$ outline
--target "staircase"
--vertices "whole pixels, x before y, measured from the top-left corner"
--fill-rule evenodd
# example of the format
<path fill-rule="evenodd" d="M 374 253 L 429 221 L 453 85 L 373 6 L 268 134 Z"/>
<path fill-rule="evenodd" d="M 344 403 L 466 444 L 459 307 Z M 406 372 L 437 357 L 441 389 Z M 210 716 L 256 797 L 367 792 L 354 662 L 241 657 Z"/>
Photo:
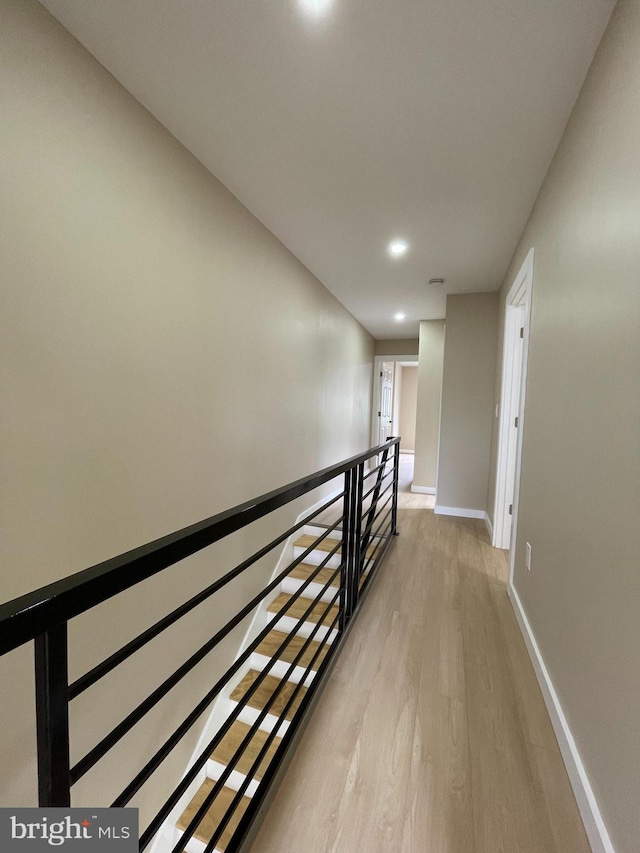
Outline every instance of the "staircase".
<path fill-rule="evenodd" d="M 154 853 L 234 853 L 248 837 L 274 780 L 318 692 L 358 610 L 360 589 L 380 566 L 397 530 L 399 437 L 340 462 L 9 601 L 0 603 L 0 657 L 33 641 L 39 807 L 68 808 L 75 785 L 214 650 L 253 614 L 248 638 L 237 656 L 183 719 L 170 721 L 177 726 L 149 757 L 139 754 L 135 774 L 113 800 L 113 808 L 126 808 L 210 707 L 210 715 L 188 769 L 149 819 L 140 837 L 140 849 Z M 321 488 L 325 497 L 298 520 L 236 566 L 224 567 L 210 583 L 70 682 L 68 622 L 232 535 Z M 286 541 L 275 575 L 205 641 L 108 732 L 101 731 L 97 743 L 70 766 L 70 703 L 195 609 L 218 594 L 226 586 Z M 343 549 L 342 533 L 320 523 L 329 519 L 345 528 L 347 541 Z"/>
<path fill-rule="evenodd" d="M 326 636 L 328 645 L 337 637 L 337 630 L 330 627 L 338 613 L 337 601 L 326 614 L 327 606 L 339 590 L 340 578 L 338 573 L 323 593 L 323 589 L 340 564 L 340 546 L 285 614 L 279 615 L 291 598 L 338 544 L 338 530 L 317 545 L 282 581 L 279 594 L 266 608 L 271 617 L 271 630 L 252 654 L 249 662 L 250 668 L 230 696 L 231 711 L 239 705 L 262 671 L 269 667 L 269 673 L 241 709 L 236 720 L 211 756 L 206 766 L 207 777 L 177 822 L 178 838 L 183 833 L 213 787 L 220 778 L 253 724 L 262 716 L 258 729 L 235 764 L 234 768 L 186 846 L 187 853 L 203 853 L 271 732 L 278 728 L 276 735 L 215 847 L 216 853 L 225 853 L 229 841 L 277 750 L 280 742 L 328 650 L 327 644 L 320 650 L 321 642 Z M 312 546 L 323 530 L 319 528 L 301 536 L 294 542 L 294 557 L 298 557 Z M 291 666 L 315 628 L 317 632 L 292 671 Z M 283 720 L 281 715 L 296 688 L 304 677 L 304 681 Z M 288 672 L 288 678 L 266 714 L 264 710 Z M 311 674 L 304 674 L 318 651 Z M 309 611 L 301 625 L 297 624 L 306 611 Z"/>

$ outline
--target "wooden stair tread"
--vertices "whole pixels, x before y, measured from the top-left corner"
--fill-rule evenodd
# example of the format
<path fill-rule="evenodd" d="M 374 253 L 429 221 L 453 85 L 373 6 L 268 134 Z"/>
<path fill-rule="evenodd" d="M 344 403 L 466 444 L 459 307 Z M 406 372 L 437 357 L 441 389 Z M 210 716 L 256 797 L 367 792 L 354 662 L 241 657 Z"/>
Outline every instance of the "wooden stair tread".
<path fill-rule="evenodd" d="M 314 545 L 316 541 L 317 537 L 306 534 L 297 539 L 293 545 L 306 549 L 314 546 L 314 550 L 319 550 L 325 552 L 331 552 L 340 542 L 340 540 L 327 538 Z M 367 548 L 367 557 L 371 556 L 375 549 L 377 542 L 370 542 Z M 338 548 L 333 556 L 341 557 L 341 550 Z M 376 540 L 378 537 L 374 537 Z"/>
<path fill-rule="evenodd" d="M 243 722 L 236 720 L 212 754 L 210 758 L 227 767 L 234 755 L 252 727 Z M 245 775 L 251 770 L 255 760 L 262 749 L 269 734 L 259 729 L 252 737 L 235 764 L 233 769 Z M 257 780 L 261 779 L 281 741 L 280 737 L 275 737 L 270 745 L 259 767 L 252 777 Z"/>
<path fill-rule="evenodd" d="M 194 837 L 206 844 L 212 837 L 237 793 L 225 786 L 218 794 L 196 830 Z M 201 786 L 177 822 L 178 829 L 184 831 L 199 808 L 216 783 L 211 779 L 206 779 Z M 214 849 L 224 852 L 231 838 L 250 802 L 250 798 L 244 796 L 236 808 Z"/>
<path fill-rule="evenodd" d="M 340 573 L 335 574 L 336 570 L 331 568 L 326 567 L 319 570 L 318 573 L 314 578 L 313 582 L 323 586 L 335 575 L 329 586 L 338 588 L 340 584 Z M 303 562 L 299 564 L 290 571 L 288 576 L 295 579 L 305 581 L 316 571 L 318 570 L 317 566 L 311 565 Z"/>
<path fill-rule="evenodd" d="M 305 550 L 313 546 L 315 550 L 320 550 L 326 552 L 330 552 L 340 544 L 341 540 L 328 537 L 314 545 L 316 542 L 318 537 L 308 534 L 304 534 L 297 539 L 294 544 L 297 547 L 305 548 Z M 338 548 L 335 555 L 339 557 L 341 552 L 339 548 Z"/>
<path fill-rule="evenodd" d="M 271 658 L 275 656 L 279 660 L 289 664 L 293 662 L 306 640 L 300 636 L 287 634 L 280 631 L 272 630 L 264 639 L 256 649 L 257 653 Z M 320 643 L 313 640 L 309 644 L 296 665 L 306 668 L 320 647 Z M 313 665 L 313 669 L 317 670 L 324 659 L 328 650 L 328 644 L 324 645 Z M 286 642 L 285 646 L 279 652 L 280 646 Z"/>
<path fill-rule="evenodd" d="M 323 624 L 330 625 L 336 617 L 338 613 L 338 605 L 332 605 L 329 609 L 325 616 L 324 614 L 328 606 L 326 602 L 317 602 L 304 621 L 315 623 L 322 622 Z M 311 598 L 298 597 L 283 615 L 298 619 L 304 615 L 311 603 Z M 267 609 L 269 613 L 278 613 L 287 603 L 292 597 L 286 593 L 282 593 L 270 603 Z"/>
<path fill-rule="evenodd" d="M 248 707 L 259 710 L 264 709 L 280 684 L 282 680 L 268 674 L 247 702 Z M 280 717 L 284 709 L 298 685 L 287 680 L 268 710 L 269 714 Z M 250 670 L 231 694 L 232 701 L 240 702 L 253 683 L 259 676 L 261 672 Z M 306 693 L 306 687 L 301 687 L 285 716 L 286 720 L 291 721 Z"/>

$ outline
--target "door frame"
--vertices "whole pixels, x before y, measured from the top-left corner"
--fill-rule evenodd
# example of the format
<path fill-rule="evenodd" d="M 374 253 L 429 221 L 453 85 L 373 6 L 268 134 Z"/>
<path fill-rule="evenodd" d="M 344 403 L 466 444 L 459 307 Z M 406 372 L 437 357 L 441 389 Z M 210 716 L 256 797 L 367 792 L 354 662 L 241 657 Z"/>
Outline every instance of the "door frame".
<path fill-rule="evenodd" d="M 505 308 L 498 443 L 492 543 L 494 547 L 510 549 L 509 569 L 510 583 L 512 583 L 515 559 L 524 421 L 534 262 L 534 249 L 531 247 L 508 293 Z M 518 424 L 513 472 L 509 470 L 509 442 L 514 408 L 517 412 Z M 524 329 L 519 372 L 513 369 L 516 346 L 518 342 L 520 326 Z M 510 482 L 513 482 L 512 514 L 508 526 L 508 503 Z M 517 406 L 512 404 L 517 398 Z"/>
<path fill-rule="evenodd" d="M 373 385 L 371 415 L 371 442 L 370 447 L 375 447 L 378 443 L 377 439 L 378 435 L 378 412 L 380 409 L 380 395 L 381 391 L 380 374 L 381 366 L 383 362 L 394 362 L 413 361 L 418 362 L 418 354 L 411 354 L 389 355 L 374 355 Z M 395 376 L 394 378 L 394 387 L 395 385 Z"/>
<path fill-rule="evenodd" d="M 394 409 L 396 393 L 397 369 L 397 363 L 392 361 L 382 361 L 381 368 L 382 377 L 379 376 L 380 390 L 380 413 L 378 417 L 378 434 L 376 440 L 376 444 L 384 444 L 388 437 L 395 436 L 394 427 L 394 417 L 395 413 Z M 382 419 L 388 406 L 388 419 L 387 436 L 384 437 L 380 434 L 384 432 L 382 423 Z M 384 393 L 387 386 L 389 390 L 389 398 L 385 401 L 385 394 Z M 385 377 L 385 372 L 390 371 L 390 377 Z"/>

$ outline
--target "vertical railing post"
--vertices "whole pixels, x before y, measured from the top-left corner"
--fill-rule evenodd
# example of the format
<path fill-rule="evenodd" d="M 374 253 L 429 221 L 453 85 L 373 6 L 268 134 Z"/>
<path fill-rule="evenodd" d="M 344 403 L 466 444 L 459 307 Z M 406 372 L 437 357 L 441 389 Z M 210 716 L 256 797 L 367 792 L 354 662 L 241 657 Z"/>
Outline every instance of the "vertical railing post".
<path fill-rule="evenodd" d="M 347 619 L 351 619 L 355 606 L 356 587 L 357 581 L 356 572 L 357 568 L 356 559 L 356 533 L 357 483 L 357 469 L 352 467 L 351 472 L 350 498 L 349 505 L 349 539 L 347 569 L 348 579 L 347 612 Z"/>
<path fill-rule="evenodd" d="M 35 676 L 39 806 L 44 807 L 70 807 L 68 681 L 67 625 L 66 621 L 35 638 Z"/>
<path fill-rule="evenodd" d="M 393 487 L 392 510 L 392 534 L 397 536 L 399 534 L 397 526 L 398 506 L 399 467 L 400 451 L 400 440 L 394 445 L 394 478 Z"/>
<path fill-rule="evenodd" d="M 353 610 L 356 607 L 359 595 L 359 591 L 361 572 L 363 559 L 362 544 L 362 524 L 363 502 L 364 476 L 364 463 L 362 461 L 354 472 L 355 476 L 354 501 L 354 519 L 353 538 L 354 542 L 353 565 Z"/>
<path fill-rule="evenodd" d="M 344 630 L 349 619 L 349 610 L 351 595 L 351 547 L 353 520 L 352 513 L 353 468 L 345 472 L 344 487 L 342 532 L 340 611 L 339 627 L 340 633 Z"/>

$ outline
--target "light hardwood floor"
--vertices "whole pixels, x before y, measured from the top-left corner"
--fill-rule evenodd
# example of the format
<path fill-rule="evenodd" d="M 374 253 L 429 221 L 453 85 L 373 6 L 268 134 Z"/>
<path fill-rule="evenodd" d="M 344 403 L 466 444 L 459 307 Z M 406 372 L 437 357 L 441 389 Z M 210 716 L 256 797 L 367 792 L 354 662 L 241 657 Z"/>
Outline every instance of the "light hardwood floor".
<path fill-rule="evenodd" d="M 252 853 L 586 853 L 590 850 L 538 685 L 506 593 L 506 554 L 491 548 L 482 522 L 434 515 L 432 510 L 403 507 L 399 517 L 400 536 L 394 542 L 365 602 L 252 849 Z M 408 499 L 406 481 L 399 505 Z"/>

